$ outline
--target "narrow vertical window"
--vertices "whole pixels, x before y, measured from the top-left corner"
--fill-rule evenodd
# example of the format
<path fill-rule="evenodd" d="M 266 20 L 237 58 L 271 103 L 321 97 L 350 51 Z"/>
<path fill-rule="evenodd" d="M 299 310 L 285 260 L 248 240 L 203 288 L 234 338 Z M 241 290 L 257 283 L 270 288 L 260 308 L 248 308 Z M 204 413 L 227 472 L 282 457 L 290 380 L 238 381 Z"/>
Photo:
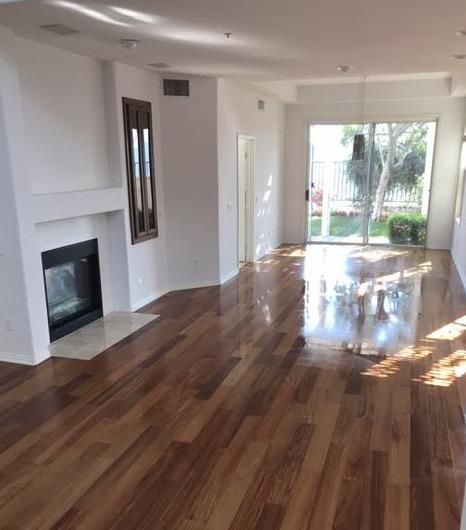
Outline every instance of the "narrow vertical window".
<path fill-rule="evenodd" d="M 129 204 L 132 239 L 133 244 L 158 236 L 157 210 L 156 203 L 156 191 L 154 171 L 153 140 L 151 112 L 151 103 L 147 102 L 123 98 L 123 108 L 125 132 Z"/>

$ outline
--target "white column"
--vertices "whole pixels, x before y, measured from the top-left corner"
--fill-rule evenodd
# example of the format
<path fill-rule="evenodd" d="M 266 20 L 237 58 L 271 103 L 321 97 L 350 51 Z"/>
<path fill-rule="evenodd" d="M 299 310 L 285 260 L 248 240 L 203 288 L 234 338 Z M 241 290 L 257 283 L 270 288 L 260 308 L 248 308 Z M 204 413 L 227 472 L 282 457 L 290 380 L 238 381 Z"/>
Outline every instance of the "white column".
<path fill-rule="evenodd" d="M 428 129 L 426 141 L 426 158 L 425 171 L 423 177 L 423 183 L 424 183 L 422 196 L 422 200 L 421 213 L 426 216 L 428 212 L 429 203 L 429 199 L 431 183 L 433 162 L 434 151 L 435 141 L 435 133 L 436 125 L 431 124 Z"/>
<path fill-rule="evenodd" d="M 20 87 L 15 59 L 16 36 L 10 31 L 0 27 L 0 173 L 1 187 L 0 200 L 0 356 L 2 360 L 27 364 L 36 364 L 48 357 L 48 327 L 45 308 L 45 296 L 42 273 L 41 258 L 36 244 L 35 231 L 32 215 L 27 146 L 25 139 Z"/>

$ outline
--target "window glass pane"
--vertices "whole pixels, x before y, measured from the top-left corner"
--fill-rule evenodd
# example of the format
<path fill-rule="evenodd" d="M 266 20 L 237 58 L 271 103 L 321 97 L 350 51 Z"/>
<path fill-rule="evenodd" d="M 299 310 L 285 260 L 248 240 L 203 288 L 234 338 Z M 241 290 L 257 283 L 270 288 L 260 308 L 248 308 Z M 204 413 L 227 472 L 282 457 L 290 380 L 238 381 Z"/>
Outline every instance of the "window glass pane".
<path fill-rule="evenodd" d="M 456 202 L 455 211 L 455 216 L 458 220 L 462 217 L 463 205 L 464 185 L 466 172 L 466 141 L 463 141 L 461 153 L 460 174 L 458 179 L 457 188 Z"/>
<path fill-rule="evenodd" d="M 148 214 L 149 230 L 153 230 L 156 228 L 154 203 L 152 181 L 151 166 L 151 162 L 150 137 L 148 128 L 143 128 L 144 152 L 144 175 L 146 179 L 147 203 L 148 210 Z"/>
<path fill-rule="evenodd" d="M 142 186 L 139 150 L 139 136 L 137 128 L 132 128 L 132 161 L 133 167 L 134 189 L 136 211 L 135 214 L 137 222 L 138 232 L 145 232 L 145 225 L 143 205 Z"/>
<path fill-rule="evenodd" d="M 130 215 L 132 243 L 134 244 L 144 240 L 158 236 L 157 206 L 153 160 L 153 138 L 151 122 L 151 103 L 147 102 L 123 98 L 124 120 L 127 151 L 127 166 L 129 186 L 129 199 L 131 211 Z"/>

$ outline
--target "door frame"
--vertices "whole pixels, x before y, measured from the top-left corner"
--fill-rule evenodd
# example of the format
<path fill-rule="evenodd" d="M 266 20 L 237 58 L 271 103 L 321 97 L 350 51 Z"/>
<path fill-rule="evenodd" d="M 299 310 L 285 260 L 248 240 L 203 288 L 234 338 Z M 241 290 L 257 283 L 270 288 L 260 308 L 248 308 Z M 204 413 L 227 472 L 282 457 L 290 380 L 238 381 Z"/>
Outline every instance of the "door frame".
<path fill-rule="evenodd" d="M 359 124 L 368 125 L 380 123 L 401 123 L 416 122 L 435 123 L 434 147 L 432 157 L 432 162 L 431 173 L 427 184 L 429 193 L 427 218 L 426 225 L 426 245 L 422 246 L 412 245 L 403 245 L 389 244 L 389 246 L 398 246 L 412 248 L 427 248 L 427 243 L 429 235 L 431 212 L 432 193 L 436 164 L 437 148 L 440 120 L 440 114 L 415 114 L 410 116 L 402 115 L 367 115 L 362 121 L 360 116 L 353 119 L 347 118 L 341 120 L 337 118 L 325 119 L 316 119 L 310 118 L 306 120 L 305 140 L 306 144 L 305 151 L 306 155 L 303 196 L 304 196 L 304 244 L 350 245 L 355 246 L 359 245 L 388 246 L 384 243 L 379 243 L 369 242 L 369 235 L 363 234 L 363 243 L 356 244 L 349 242 L 326 242 L 312 241 L 309 232 L 309 222 L 310 196 L 311 190 L 309 189 L 310 155 L 310 132 L 311 126 L 322 125 L 344 125 Z M 364 207 L 367 213 L 369 196 Z M 370 145 L 371 156 L 373 145 Z M 364 223 L 368 223 L 367 219 Z"/>
<path fill-rule="evenodd" d="M 252 142 L 252 154 L 249 166 L 249 188 L 250 192 L 247 197 L 247 207 L 248 215 L 244 217 L 246 218 L 245 234 L 246 256 L 245 255 L 246 263 L 254 261 L 254 249 L 255 245 L 254 234 L 255 204 L 254 198 L 255 178 L 256 139 L 254 135 L 242 133 L 238 133 L 236 144 L 236 176 L 237 186 L 236 184 L 237 194 L 236 201 L 237 205 L 236 209 L 237 227 L 237 261 L 238 265 L 241 263 L 239 259 L 240 252 L 239 247 L 240 242 L 239 201 L 240 188 L 239 175 L 239 155 L 240 151 L 239 146 L 240 140 L 247 140 Z"/>

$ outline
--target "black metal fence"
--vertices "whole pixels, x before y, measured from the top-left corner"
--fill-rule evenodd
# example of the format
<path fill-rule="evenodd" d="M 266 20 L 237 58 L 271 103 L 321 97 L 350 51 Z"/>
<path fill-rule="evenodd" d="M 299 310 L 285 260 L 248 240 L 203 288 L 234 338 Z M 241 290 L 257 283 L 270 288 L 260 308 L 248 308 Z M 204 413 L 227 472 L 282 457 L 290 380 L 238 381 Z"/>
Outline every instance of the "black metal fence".
<path fill-rule="evenodd" d="M 354 165 L 354 161 L 337 161 L 327 162 L 315 161 L 311 163 L 310 171 L 311 181 L 314 184 L 313 189 L 315 191 L 324 189 L 324 182 L 328 187 L 330 201 L 335 202 L 356 202 L 360 200 L 361 191 L 353 180 L 349 177 L 350 171 L 350 163 Z M 385 195 L 384 202 L 388 207 L 390 202 L 399 205 L 414 206 L 420 204 L 422 199 L 422 190 L 416 187 L 411 188 L 399 186 L 388 188 Z M 363 160 L 362 164 L 367 164 Z"/>

